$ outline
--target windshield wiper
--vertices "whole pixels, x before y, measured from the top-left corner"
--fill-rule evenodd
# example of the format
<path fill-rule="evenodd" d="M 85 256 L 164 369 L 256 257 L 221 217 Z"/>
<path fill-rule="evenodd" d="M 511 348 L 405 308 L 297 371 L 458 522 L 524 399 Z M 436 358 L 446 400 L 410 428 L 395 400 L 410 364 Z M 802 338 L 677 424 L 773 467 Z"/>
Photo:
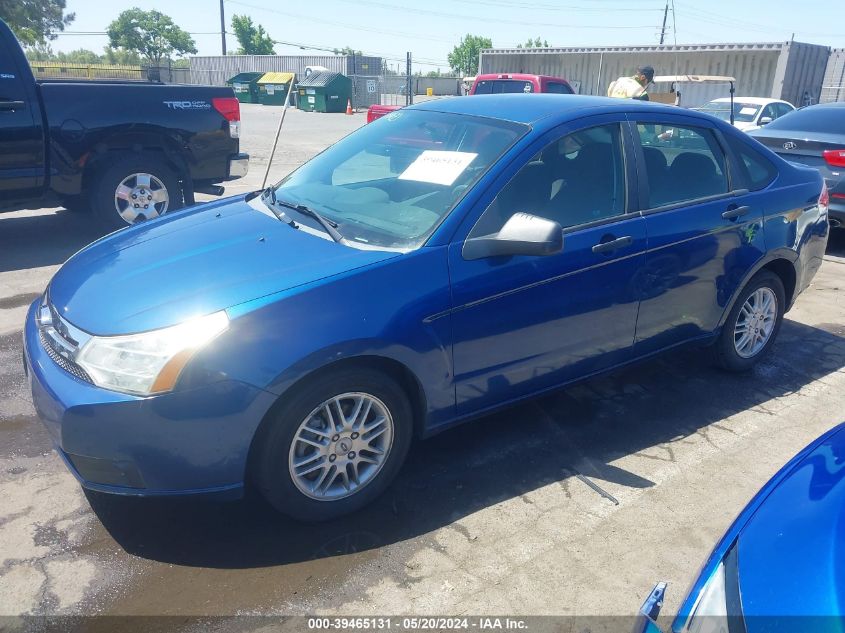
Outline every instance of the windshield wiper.
<path fill-rule="evenodd" d="M 261 199 L 279 220 L 284 222 L 293 228 L 298 229 L 299 227 L 294 220 L 290 218 L 282 211 L 276 209 L 277 202 L 274 187 L 269 187 L 261 192 Z"/>
<path fill-rule="evenodd" d="M 344 243 L 344 238 L 336 229 L 337 223 L 326 218 L 313 209 L 305 205 L 297 204 L 284 200 L 275 198 L 275 192 L 272 193 L 272 198 L 275 204 L 289 208 L 312 218 L 318 222 L 330 236 L 335 241 L 339 243 Z"/>

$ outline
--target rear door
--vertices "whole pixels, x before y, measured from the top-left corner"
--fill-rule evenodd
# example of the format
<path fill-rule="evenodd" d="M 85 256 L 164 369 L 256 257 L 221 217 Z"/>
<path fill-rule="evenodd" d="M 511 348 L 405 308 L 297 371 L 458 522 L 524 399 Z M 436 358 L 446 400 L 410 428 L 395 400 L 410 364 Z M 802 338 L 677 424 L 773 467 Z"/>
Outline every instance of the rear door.
<path fill-rule="evenodd" d="M 640 203 L 646 222 L 648 241 L 645 270 L 639 290 L 641 298 L 635 349 L 638 355 L 647 354 L 710 333 L 716 329 L 728 303 L 747 272 L 765 251 L 762 227 L 763 210 L 759 198 L 747 190 L 743 181 L 732 175 L 725 140 L 707 121 L 687 116 L 661 115 L 638 115 L 634 127 L 644 169 L 640 173 Z"/>
<path fill-rule="evenodd" d="M 44 180 L 44 141 L 39 108 L 34 89 L 34 81 L 29 68 L 20 68 L 17 59 L 22 57 L 17 50 L 13 51 L 10 47 L 16 44 L 7 28 L 0 31 L 0 206 L 17 198 L 26 198 L 39 193 Z"/>

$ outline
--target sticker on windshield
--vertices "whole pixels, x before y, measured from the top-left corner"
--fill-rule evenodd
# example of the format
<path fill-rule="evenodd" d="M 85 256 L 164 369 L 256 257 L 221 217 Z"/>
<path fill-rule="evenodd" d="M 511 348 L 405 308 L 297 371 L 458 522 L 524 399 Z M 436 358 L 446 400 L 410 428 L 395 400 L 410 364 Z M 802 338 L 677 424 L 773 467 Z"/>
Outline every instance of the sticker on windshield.
<path fill-rule="evenodd" d="M 758 109 L 754 107 L 744 107 L 740 109 L 740 114 L 745 115 L 754 115 Z"/>
<path fill-rule="evenodd" d="M 465 170 L 473 160 L 477 157 L 476 153 L 449 151 L 426 150 L 399 176 L 399 180 L 409 180 L 450 186 Z"/>

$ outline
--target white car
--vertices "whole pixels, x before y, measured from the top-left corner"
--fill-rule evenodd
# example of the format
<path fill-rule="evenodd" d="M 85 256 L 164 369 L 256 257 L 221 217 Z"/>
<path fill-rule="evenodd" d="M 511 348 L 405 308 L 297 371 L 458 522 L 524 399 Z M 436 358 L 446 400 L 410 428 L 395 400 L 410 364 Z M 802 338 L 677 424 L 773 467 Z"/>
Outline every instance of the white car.
<path fill-rule="evenodd" d="M 734 97 L 734 126 L 743 131 L 748 131 L 759 128 L 784 115 L 795 110 L 793 105 L 785 101 L 766 98 L 752 97 Z M 693 109 L 718 117 L 725 121 L 730 121 L 730 97 L 713 100 L 704 105 Z"/>

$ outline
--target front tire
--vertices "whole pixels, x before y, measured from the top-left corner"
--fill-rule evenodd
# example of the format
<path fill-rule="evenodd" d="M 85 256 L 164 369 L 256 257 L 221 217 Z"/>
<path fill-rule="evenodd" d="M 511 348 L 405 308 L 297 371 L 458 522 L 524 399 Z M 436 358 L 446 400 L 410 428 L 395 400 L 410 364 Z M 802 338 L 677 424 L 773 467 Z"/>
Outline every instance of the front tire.
<path fill-rule="evenodd" d="M 786 305 L 785 291 L 782 281 L 776 274 L 765 270 L 756 274 L 744 288 L 731 311 L 713 348 L 715 360 L 723 369 L 736 372 L 749 370 L 767 355 L 774 342 L 780 329 Z"/>
<path fill-rule="evenodd" d="M 91 207 L 100 226 L 109 232 L 158 217 L 182 206 L 182 193 L 179 181 L 176 175 L 161 158 L 153 154 L 141 154 L 122 157 L 95 174 L 92 184 Z"/>
<path fill-rule="evenodd" d="M 346 369 L 320 376 L 298 389 L 271 415 L 258 435 L 252 470 L 258 488 L 266 499 L 280 512 L 303 521 L 323 521 L 356 511 L 371 502 L 384 491 L 396 476 L 407 454 L 412 439 L 412 410 L 407 397 L 399 384 L 384 373 L 367 369 Z"/>

